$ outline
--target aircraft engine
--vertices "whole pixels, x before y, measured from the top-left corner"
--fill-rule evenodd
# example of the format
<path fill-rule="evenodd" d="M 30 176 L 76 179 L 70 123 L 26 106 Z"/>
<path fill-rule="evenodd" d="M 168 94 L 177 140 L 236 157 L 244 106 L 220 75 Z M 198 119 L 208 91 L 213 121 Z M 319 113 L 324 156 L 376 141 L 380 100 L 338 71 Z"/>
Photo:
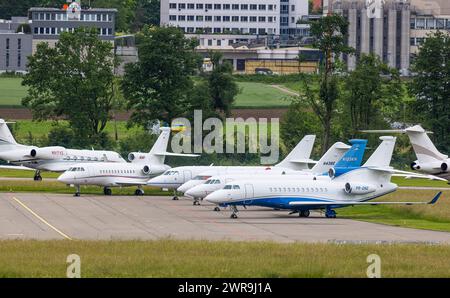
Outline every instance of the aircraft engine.
<path fill-rule="evenodd" d="M 151 173 L 151 169 L 150 166 L 146 165 L 144 167 L 143 165 L 142 172 L 146 175 L 147 175 Z"/>
<path fill-rule="evenodd" d="M 146 155 L 145 153 L 135 152 L 130 152 L 128 156 L 128 160 L 131 162 L 141 162 L 145 160 L 146 159 Z"/>
<path fill-rule="evenodd" d="M 375 192 L 376 188 L 375 186 L 366 184 L 356 184 L 346 183 L 344 187 L 344 191 L 348 194 L 355 195 L 361 195 L 370 193 Z"/>
<path fill-rule="evenodd" d="M 67 155 L 66 149 L 63 147 L 57 146 L 53 146 L 51 147 L 35 148 L 30 151 L 30 156 L 35 158 L 42 159 L 49 159 L 47 160 L 54 159 L 58 159 L 62 158 Z"/>
<path fill-rule="evenodd" d="M 441 165 L 441 169 L 443 172 L 447 172 L 448 171 L 448 167 L 447 163 L 442 163 Z"/>
<path fill-rule="evenodd" d="M 420 170 L 421 167 L 416 162 L 412 162 L 410 166 L 412 170 Z"/>

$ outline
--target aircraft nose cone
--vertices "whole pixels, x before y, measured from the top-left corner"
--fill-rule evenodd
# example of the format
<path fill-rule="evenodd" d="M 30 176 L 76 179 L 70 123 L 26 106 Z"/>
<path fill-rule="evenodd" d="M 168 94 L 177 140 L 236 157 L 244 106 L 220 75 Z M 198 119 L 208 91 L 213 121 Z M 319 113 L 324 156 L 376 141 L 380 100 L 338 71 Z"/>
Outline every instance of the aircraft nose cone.
<path fill-rule="evenodd" d="M 157 177 L 153 178 L 149 180 L 148 179 L 147 185 L 154 186 L 160 186 L 160 185 L 163 181 L 164 180 L 160 178 L 162 177 Z"/>
<path fill-rule="evenodd" d="M 57 181 L 68 184 L 69 182 L 70 184 L 70 180 L 68 176 L 69 175 L 63 174 L 61 175 L 57 178 Z"/>
<path fill-rule="evenodd" d="M 205 201 L 215 204 L 220 204 L 222 201 L 220 197 L 221 196 L 216 193 L 212 193 L 208 195 L 204 198 Z"/>
<path fill-rule="evenodd" d="M 186 195 L 186 196 L 196 198 L 200 196 L 200 192 L 197 191 L 193 188 L 190 189 L 183 193 Z"/>
<path fill-rule="evenodd" d="M 177 191 L 183 193 L 187 194 L 185 193 L 192 187 L 188 184 L 186 183 L 177 188 Z"/>

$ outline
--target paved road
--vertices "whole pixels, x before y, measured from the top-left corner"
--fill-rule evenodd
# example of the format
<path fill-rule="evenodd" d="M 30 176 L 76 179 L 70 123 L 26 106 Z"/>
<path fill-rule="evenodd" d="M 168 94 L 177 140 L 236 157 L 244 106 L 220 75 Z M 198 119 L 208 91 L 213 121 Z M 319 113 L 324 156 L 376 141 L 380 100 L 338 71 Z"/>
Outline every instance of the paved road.
<path fill-rule="evenodd" d="M 269 240 L 279 242 L 293 242 L 297 241 L 312 242 L 346 241 L 353 242 L 429 242 L 450 243 L 450 233 L 401 228 L 344 219 L 327 219 L 318 214 L 314 214 L 309 218 L 299 218 L 286 212 L 255 208 L 240 212 L 240 217 L 234 220 L 229 218 L 229 211 L 214 212 L 211 205 L 193 206 L 190 200 L 171 201 L 169 197 L 138 197 L 116 196 L 109 197 L 99 196 L 83 196 L 79 198 L 61 194 L 17 194 L 1 193 L 0 198 L 0 239 L 157 239 L 170 237 L 176 239 L 239 240 Z"/>

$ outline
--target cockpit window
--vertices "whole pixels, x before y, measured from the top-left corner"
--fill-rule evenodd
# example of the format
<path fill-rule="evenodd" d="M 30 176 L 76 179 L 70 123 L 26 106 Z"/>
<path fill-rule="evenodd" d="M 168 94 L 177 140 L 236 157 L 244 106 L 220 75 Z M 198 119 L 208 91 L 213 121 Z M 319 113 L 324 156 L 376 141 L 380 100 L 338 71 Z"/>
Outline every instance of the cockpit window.
<path fill-rule="evenodd" d="M 220 184 L 220 180 L 214 180 L 214 184 Z"/>
<path fill-rule="evenodd" d="M 233 185 L 233 189 L 240 189 L 239 185 Z"/>
<path fill-rule="evenodd" d="M 223 188 L 226 189 L 232 189 L 232 185 L 227 185 Z"/>

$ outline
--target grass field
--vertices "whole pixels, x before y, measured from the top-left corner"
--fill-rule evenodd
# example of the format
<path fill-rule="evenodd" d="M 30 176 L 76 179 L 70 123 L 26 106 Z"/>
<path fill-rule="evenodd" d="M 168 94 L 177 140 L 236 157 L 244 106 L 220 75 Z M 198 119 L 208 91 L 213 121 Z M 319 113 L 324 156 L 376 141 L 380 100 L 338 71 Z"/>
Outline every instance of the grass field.
<path fill-rule="evenodd" d="M 21 100 L 27 93 L 27 88 L 21 85 L 22 78 L 5 78 L 1 77 L 0 80 L 0 106 L 21 106 Z"/>
<path fill-rule="evenodd" d="M 37 181 L 33 181 L 30 176 L 30 180 L 0 180 L 0 192 L 10 192 L 14 193 L 21 192 L 47 193 L 75 194 L 75 187 L 70 187 L 64 184 L 54 180 L 49 180 Z M 103 188 L 96 186 L 81 186 L 81 194 L 103 195 Z M 118 188 L 112 188 L 113 195 L 134 195 L 135 187 L 126 187 L 122 188 L 116 187 Z M 157 195 L 169 195 L 169 193 L 152 187 L 142 187 L 146 195 L 154 196 Z"/>
<path fill-rule="evenodd" d="M 328 244 L 280 244 L 268 242 L 228 242 L 180 241 L 166 239 L 155 241 L 22 241 L 18 240 L 8 241 L 0 241 L 0 277 L 65 277 L 68 265 L 66 261 L 68 254 L 80 255 L 81 265 L 81 277 L 201 277 L 205 278 L 224 277 L 258 278 L 297 277 L 366 277 L 368 254 L 378 254 L 381 259 L 381 277 L 450 277 L 450 246 L 436 245 L 372 245 Z"/>
<path fill-rule="evenodd" d="M 235 108 L 263 108 L 286 107 L 289 105 L 289 95 L 267 84 L 251 82 L 238 82 L 239 88 L 241 89 L 241 93 L 236 97 Z M 0 106 L 8 107 L 21 106 L 21 100 L 27 93 L 27 88 L 21 85 L 22 78 L 0 78 Z"/>
<path fill-rule="evenodd" d="M 234 106 L 236 108 L 273 108 L 288 107 L 290 103 L 290 95 L 271 86 L 266 84 L 261 83 L 247 82 L 238 82 L 239 87 L 241 88 L 241 92 L 236 98 Z"/>

